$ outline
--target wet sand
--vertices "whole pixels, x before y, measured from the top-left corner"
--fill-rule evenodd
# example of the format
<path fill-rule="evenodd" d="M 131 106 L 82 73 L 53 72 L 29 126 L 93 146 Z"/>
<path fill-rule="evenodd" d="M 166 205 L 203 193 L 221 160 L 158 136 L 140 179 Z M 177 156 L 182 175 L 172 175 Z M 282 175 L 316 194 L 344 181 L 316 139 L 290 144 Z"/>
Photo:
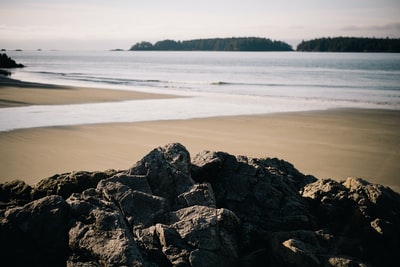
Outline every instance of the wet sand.
<path fill-rule="evenodd" d="M 0 108 L 33 105 L 51 105 L 74 104 L 88 103 L 105 102 L 119 101 L 141 99 L 170 98 L 176 96 L 138 92 L 136 91 L 103 89 L 66 86 L 26 82 L 8 78 L 0 75 Z"/>

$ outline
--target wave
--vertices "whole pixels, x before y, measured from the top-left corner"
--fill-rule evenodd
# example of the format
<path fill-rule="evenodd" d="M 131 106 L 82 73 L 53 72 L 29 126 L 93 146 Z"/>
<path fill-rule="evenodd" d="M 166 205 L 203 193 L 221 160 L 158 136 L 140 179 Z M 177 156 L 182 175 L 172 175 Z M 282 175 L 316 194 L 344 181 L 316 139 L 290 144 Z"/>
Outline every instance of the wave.
<path fill-rule="evenodd" d="M 111 77 L 96 75 L 88 75 L 87 73 L 75 72 L 68 73 L 63 72 L 39 71 L 37 72 L 32 72 L 40 75 L 55 76 L 60 79 L 92 83 L 98 83 L 114 85 L 125 85 L 140 86 L 165 88 L 165 87 L 181 89 L 197 90 L 199 87 L 204 88 L 208 86 L 208 90 L 212 91 L 214 87 L 241 87 L 240 90 L 255 87 L 262 87 L 269 88 L 273 87 L 282 88 L 318 88 L 341 89 L 348 89 L 355 90 L 353 89 L 374 90 L 395 91 L 399 91 L 399 86 L 382 86 L 378 87 L 365 84 L 363 85 L 341 84 L 311 83 L 275 83 L 228 81 L 195 81 L 150 79 L 139 79 Z"/>

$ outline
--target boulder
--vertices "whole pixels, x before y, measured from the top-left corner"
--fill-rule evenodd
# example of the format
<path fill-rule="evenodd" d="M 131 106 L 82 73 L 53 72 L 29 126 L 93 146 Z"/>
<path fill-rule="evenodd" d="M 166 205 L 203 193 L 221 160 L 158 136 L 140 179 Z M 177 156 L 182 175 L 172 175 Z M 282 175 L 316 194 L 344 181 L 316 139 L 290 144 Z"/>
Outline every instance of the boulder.
<path fill-rule="evenodd" d="M 307 203 L 298 191 L 299 185 L 296 185 L 296 180 L 301 184 L 306 184 L 316 179 L 301 174 L 289 164 L 273 159 L 253 159 L 242 156 L 236 157 L 226 153 L 205 151 L 194 157 L 192 161 L 192 171 L 194 180 L 200 182 L 206 182 L 210 183 L 214 191 L 217 207 L 231 210 L 242 220 L 242 237 L 241 244 L 250 244 L 253 237 L 257 238 L 258 232 L 263 231 L 309 229 L 314 227 L 315 223 L 307 208 Z M 280 170 L 279 166 L 287 166 Z M 261 249 L 255 246 L 254 250 Z"/>
<path fill-rule="evenodd" d="M 0 209 L 4 209 L 10 206 L 19 206 L 24 205 L 33 200 L 32 196 L 33 190 L 31 186 L 20 180 L 13 180 L 0 185 Z"/>
<path fill-rule="evenodd" d="M 11 266 L 65 266 L 69 251 L 68 242 L 68 232 L 69 226 L 68 222 L 69 212 L 69 207 L 65 201 L 59 196 L 52 195 L 31 202 L 23 206 L 9 209 L 4 213 L 4 217 L 0 221 L 0 234 L 1 238 L 0 247 L 2 261 L 7 263 Z"/>
<path fill-rule="evenodd" d="M 125 219 L 130 225 L 130 227 L 137 228 L 137 227 L 146 228 L 159 222 L 159 217 L 170 211 L 168 201 L 164 198 L 156 196 L 140 191 L 130 189 L 129 187 L 118 182 L 112 182 L 108 179 L 99 182 L 97 189 L 103 196 L 103 198 L 117 205 Z"/>
<path fill-rule="evenodd" d="M 400 195 L 388 188 L 381 185 L 372 184 L 362 179 L 349 178 L 343 181 L 325 180 L 319 180 L 313 183 L 306 185 L 302 191 L 302 195 L 306 198 L 309 203 L 309 209 L 313 213 L 317 220 L 318 227 L 324 230 L 319 231 L 322 242 L 326 243 L 326 246 L 335 247 L 336 253 L 341 254 L 354 259 L 362 259 L 363 261 L 370 262 L 375 265 L 388 265 L 395 260 L 396 250 L 400 245 Z"/>
<path fill-rule="evenodd" d="M 161 147 L 155 149 L 138 162 L 128 171 L 128 175 L 145 175 L 152 192 L 154 195 L 166 198 L 172 207 L 176 203 L 176 197 L 181 194 L 187 191 L 187 189 L 194 185 L 194 182 L 191 177 L 190 168 L 190 157 L 189 153 L 184 146 L 178 143 L 174 143 Z"/>
<path fill-rule="evenodd" d="M 81 171 L 59 174 L 57 174 L 39 181 L 34 188 L 34 197 L 37 198 L 42 197 L 48 195 L 59 195 L 66 199 L 73 193 L 80 193 L 89 188 L 95 188 L 100 180 L 108 178 L 113 176 L 121 171 L 112 170 L 108 170 L 103 172 L 93 172 Z"/>
<path fill-rule="evenodd" d="M 237 231 L 240 221 L 234 213 L 225 209 L 216 209 L 211 207 L 201 206 L 191 206 L 166 214 L 165 221 L 166 225 L 160 225 L 156 228 L 165 254 L 170 259 L 172 264 L 176 261 L 183 262 L 191 266 L 231 266 L 235 265 L 238 258 Z M 169 242 L 170 239 L 175 240 L 176 238 L 180 242 Z M 181 257 L 176 258 L 176 250 Z M 172 245 L 174 253 L 170 254 Z"/>
<path fill-rule="evenodd" d="M 69 245 L 71 252 L 68 261 L 68 266 L 73 266 L 87 264 L 94 266 L 143 266 L 143 260 L 132 234 L 121 213 L 114 203 L 102 199 L 100 194 L 93 189 L 89 189 L 80 194 L 75 193 L 68 198 L 67 202 L 70 206 L 71 212 L 69 236 Z"/>

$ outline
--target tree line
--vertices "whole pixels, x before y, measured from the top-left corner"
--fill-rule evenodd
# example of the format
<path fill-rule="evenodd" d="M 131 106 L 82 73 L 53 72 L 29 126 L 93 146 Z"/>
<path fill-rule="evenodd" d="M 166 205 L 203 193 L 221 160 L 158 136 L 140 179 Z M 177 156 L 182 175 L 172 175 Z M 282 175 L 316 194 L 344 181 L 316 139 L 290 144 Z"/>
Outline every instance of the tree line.
<path fill-rule="evenodd" d="M 200 39 L 182 41 L 168 40 L 159 41 L 154 44 L 146 41 L 137 43 L 130 48 L 130 50 L 145 50 L 190 51 L 293 51 L 293 48 L 288 44 L 281 41 L 277 41 L 265 38 L 252 37 L 237 38 L 233 37 L 231 38 L 222 38 Z"/>
<path fill-rule="evenodd" d="M 323 38 L 315 39 L 307 41 L 302 41 L 297 47 L 296 51 L 313 52 L 400 52 L 400 39 L 378 38 L 368 38 L 346 37 L 336 37 L 334 38 Z"/>

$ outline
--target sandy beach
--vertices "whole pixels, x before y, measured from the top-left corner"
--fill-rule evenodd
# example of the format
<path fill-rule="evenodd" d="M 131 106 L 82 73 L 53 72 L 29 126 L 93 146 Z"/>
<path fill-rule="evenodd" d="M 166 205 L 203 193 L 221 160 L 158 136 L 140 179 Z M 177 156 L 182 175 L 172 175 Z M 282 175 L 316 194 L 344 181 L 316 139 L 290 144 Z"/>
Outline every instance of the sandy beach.
<path fill-rule="evenodd" d="M 176 96 L 138 92 L 136 91 L 131 91 L 104 89 L 88 88 L 82 87 L 62 86 L 49 84 L 33 83 L 10 79 L 0 75 L 0 108 L 7 107 L 34 105 L 51 105 L 74 104 L 87 103 L 106 102 L 140 99 L 170 98 Z"/>
<path fill-rule="evenodd" d="M 242 116 L 170 121 L 145 122 L 125 124 L 107 124 L 26 129 L 0 133 L 0 182 L 15 179 L 21 179 L 31 184 L 54 174 L 80 170 L 101 171 L 111 168 L 116 169 L 127 169 L 154 148 L 172 142 L 179 142 L 186 146 L 193 156 L 203 150 L 223 151 L 236 155 L 245 155 L 251 157 L 277 157 L 290 162 L 303 173 L 310 174 L 320 178 L 344 179 L 348 177 L 362 177 L 372 182 L 387 185 L 400 192 L 400 112 L 388 110 L 337 109 L 322 111 L 270 114 L 259 116 Z M 17 101 L 19 105 L 43 103 L 37 99 L 21 100 L 27 89 L 32 92 L 31 96 L 41 95 L 55 105 L 61 98 L 64 104 L 91 101 L 117 101 L 122 98 L 171 97 L 167 96 L 142 93 L 84 88 L 39 88 L 17 85 L 0 87 L 2 105 L 13 106 Z M 62 94 L 70 94 L 72 98 L 67 98 Z M 6 99 L 3 89 L 8 93 Z"/>

